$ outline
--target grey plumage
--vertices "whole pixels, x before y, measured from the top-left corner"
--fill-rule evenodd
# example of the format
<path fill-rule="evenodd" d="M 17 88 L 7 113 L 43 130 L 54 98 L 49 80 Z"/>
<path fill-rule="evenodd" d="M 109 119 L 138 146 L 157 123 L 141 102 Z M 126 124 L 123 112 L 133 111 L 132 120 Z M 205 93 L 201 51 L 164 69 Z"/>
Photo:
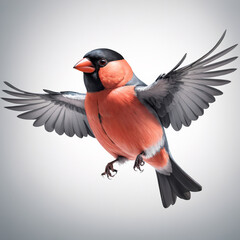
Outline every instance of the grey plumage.
<path fill-rule="evenodd" d="M 84 104 L 85 98 L 85 94 L 68 91 L 58 93 L 48 90 L 44 90 L 47 94 L 40 94 L 27 92 L 19 89 L 7 82 L 5 82 L 6 85 L 16 91 L 3 90 L 8 94 L 19 98 L 1 98 L 4 100 L 11 103 L 17 104 L 19 105 L 5 107 L 12 110 L 25 112 L 17 116 L 20 118 L 25 119 L 30 119 L 35 120 L 33 124 L 36 128 L 37 127 L 44 125 L 46 130 L 51 133 L 54 129 L 60 135 L 65 134 L 71 137 L 75 134 L 81 138 L 88 135 L 94 137 L 86 116 Z"/>
<path fill-rule="evenodd" d="M 180 61 L 170 72 L 165 75 L 160 75 L 155 82 L 148 86 L 136 86 L 135 91 L 137 96 L 140 101 L 157 114 L 163 126 L 167 127 L 171 124 L 175 130 L 181 130 L 182 125 L 187 126 L 191 125 L 191 121 L 198 119 L 199 116 L 203 115 L 205 109 L 209 107 L 209 103 L 213 103 L 215 100 L 215 96 L 221 95 L 223 92 L 211 86 L 220 86 L 229 83 L 230 81 L 222 79 L 213 79 L 216 77 L 228 74 L 235 71 L 235 68 L 216 70 L 215 69 L 226 65 L 233 61 L 238 57 L 233 57 L 213 63 L 211 63 L 233 50 L 238 45 L 234 45 L 216 54 L 211 57 L 207 58 L 221 43 L 225 35 L 226 30 L 215 46 L 205 55 L 194 62 L 184 67 L 180 68 L 179 67 L 186 57 L 186 53 Z"/>

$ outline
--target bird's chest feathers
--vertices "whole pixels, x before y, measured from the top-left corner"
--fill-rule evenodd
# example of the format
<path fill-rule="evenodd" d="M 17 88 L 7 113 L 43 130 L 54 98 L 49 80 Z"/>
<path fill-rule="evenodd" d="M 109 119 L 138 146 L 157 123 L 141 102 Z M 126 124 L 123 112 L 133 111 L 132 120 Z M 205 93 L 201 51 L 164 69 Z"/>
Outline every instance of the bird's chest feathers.
<path fill-rule="evenodd" d="M 136 120 L 137 118 L 136 109 L 139 101 L 134 94 L 134 89 L 131 85 L 127 87 L 122 87 L 114 89 L 101 91 L 97 93 L 90 94 L 91 102 L 91 109 L 87 107 L 87 112 L 89 112 L 90 117 L 95 123 L 99 122 L 105 130 L 113 130 L 114 134 L 119 129 L 123 130 L 129 127 L 129 123 L 131 126 L 131 120 Z M 89 102 L 87 97 L 87 104 Z"/>
<path fill-rule="evenodd" d="M 134 116 L 133 106 L 137 100 L 134 94 L 134 89 L 131 85 L 127 87 L 121 87 L 116 89 L 110 90 L 105 90 L 98 92 L 92 93 L 88 93 L 85 100 L 85 107 L 88 119 L 90 126 L 99 142 L 103 145 L 103 147 L 107 150 L 113 155 L 123 155 L 130 158 L 131 156 L 127 155 L 126 151 L 123 150 L 125 144 L 129 141 L 129 137 L 131 134 L 130 130 L 131 122 L 129 122 L 129 118 L 133 120 L 137 118 L 137 116 Z"/>
<path fill-rule="evenodd" d="M 134 115 L 134 111 L 133 110 L 136 103 L 138 101 L 134 93 L 133 87 L 122 87 L 112 90 L 107 90 L 106 93 L 101 95 L 98 103 L 99 107 L 99 112 L 105 120 L 109 119 L 114 120 L 118 122 L 120 122 L 124 120 L 124 116 L 125 114 L 129 114 L 128 116 Z M 125 118 L 126 120 L 126 115 Z"/>
<path fill-rule="evenodd" d="M 126 86 L 110 90 L 105 90 L 95 93 L 88 93 L 85 102 L 85 106 L 89 123 L 95 135 L 102 145 L 107 149 L 106 144 L 110 145 L 113 144 L 127 153 L 139 154 L 142 150 L 150 146 L 152 141 L 156 142 L 159 138 L 161 134 L 161 127 L 155 118 L 140 102 L 134 94 L 134 86 Z"/>

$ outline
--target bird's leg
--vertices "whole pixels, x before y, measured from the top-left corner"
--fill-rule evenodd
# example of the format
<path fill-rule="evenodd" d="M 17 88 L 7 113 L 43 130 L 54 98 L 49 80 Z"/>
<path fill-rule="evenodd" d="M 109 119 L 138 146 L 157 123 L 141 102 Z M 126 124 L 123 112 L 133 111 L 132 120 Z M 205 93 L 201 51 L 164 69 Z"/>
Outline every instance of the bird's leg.
<path fill-rule="evenodd" d="M 107 176 L 110 180 L 110 177 L 114 177 L 117 173 L 117 170 L 113 168 L 113 163 L 118 162 L 122 162 L 122 163 L 127 160 L 127 159 L 121 156 L 117 157 L 114 161 L 108 163 L 105 168 L 105 172 L 104 172 L 101 174 L 102 176 L 107 175 Z M 115 173 L 114 175 L 112 174 Z"/>
<path fill-rule="evenodd" d="M 136 167 L 139 171 L 140 169 L 140 172 L 143 172 L 140 167 L 144 165 L 145 163 L 143 160 L 142 154 L 143 155 L 145 155 L 144 151 L 140 153 L 136 158 L 133 169 L 136 171 Z"/>

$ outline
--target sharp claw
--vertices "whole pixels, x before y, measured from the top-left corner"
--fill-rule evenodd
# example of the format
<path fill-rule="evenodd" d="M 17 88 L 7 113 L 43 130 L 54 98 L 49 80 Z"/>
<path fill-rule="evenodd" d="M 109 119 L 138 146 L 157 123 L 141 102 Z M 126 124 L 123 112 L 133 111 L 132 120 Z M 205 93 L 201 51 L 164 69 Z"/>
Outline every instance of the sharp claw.
<path fill-rule="evenodd" d="M 137 171 L 137 169 L 141 172 L 145 171 L 141 169 L 141 166 L 144 166 L 145 162 L 143 160 L 141 155 L 138 155 L 135 161 L 133 169 L 136 171 Z"/>
<path fill-rule="evenodd" d="M 115 176 L 117 174 L 117 170 L 113 168 L 113 162 L 109 162 L 111 163 L 108 163 L 105 169 L 105 172 L 101 174 L 102 176 L 107 175 L 107 178 L 111 180 L 111 178 Z M 116 174 L 113 174 L 114 173 Z"/>

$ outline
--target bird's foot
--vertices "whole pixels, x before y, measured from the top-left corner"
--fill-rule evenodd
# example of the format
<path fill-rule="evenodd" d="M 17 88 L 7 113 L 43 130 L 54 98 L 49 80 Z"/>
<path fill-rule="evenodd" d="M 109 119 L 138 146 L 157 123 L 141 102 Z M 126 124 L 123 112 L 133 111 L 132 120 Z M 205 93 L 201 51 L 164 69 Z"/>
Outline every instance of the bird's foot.
<path fill-rule="evenodd" d="M 137 168 L 140 172 L 143 172 L 143 169 L 142 171 L 141 166 L 144 166 L 145 162 L 143 160 L 142 156 L 144 153 L 143 152 L 139 154 L 136 159 L 134 165 L 133 169 L 136 171 Z"/>
<path fill-rule="evenodd" d="M 110 180 L 110 177 L 114 177 L 117 173 L 117 170 L 113 168 L 113 163 L 119 160 L 117 159 L 113 161 L 108 163 L 105 168 L 105 172 L 104 172 L 100 175 L 104 176 L 105 174 Z"/>

